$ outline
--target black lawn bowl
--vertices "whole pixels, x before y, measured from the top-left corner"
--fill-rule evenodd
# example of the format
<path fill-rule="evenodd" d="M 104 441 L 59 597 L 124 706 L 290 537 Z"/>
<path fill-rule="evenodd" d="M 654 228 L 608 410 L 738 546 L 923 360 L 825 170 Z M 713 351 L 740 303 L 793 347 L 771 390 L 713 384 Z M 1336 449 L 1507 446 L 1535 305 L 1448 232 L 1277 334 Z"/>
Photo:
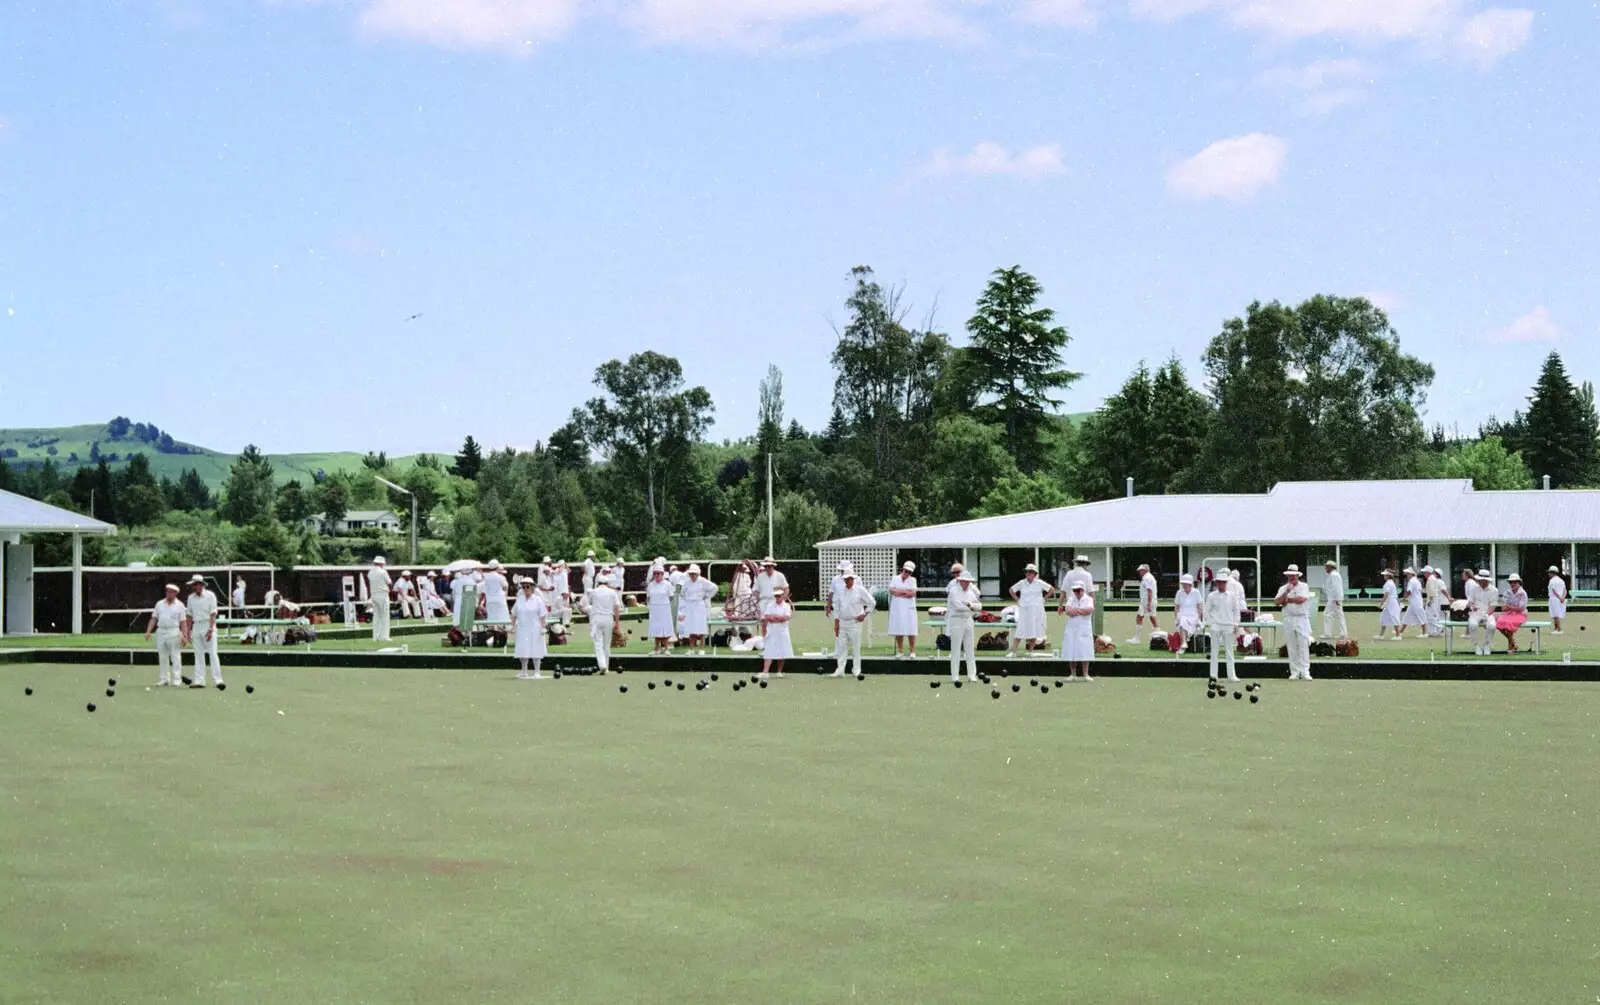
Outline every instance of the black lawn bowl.
<path fill-rule="evenodd" d="M 186 677 L 181 677 L 182 684 L 189 687 L 193 682 L 190 678 Z"/>
<path fill-rule="evenodd" d="M 619 693 L 626 694 L 628 691 L 628 687 L 625 685 L 621 685 L 619 688 Z"/>
<path fill-rule="evenodd" d="M 1039 690 L 1041 694 L 1045 694 L 1049 693 L 1050 689 L 1049 685 L 1041 686 Z"/>
<path fill-rule="evenodd" d="M 648 688 L 652 690 L 656 689 L 656 682 L 648 682 Z"/>
<path fill-rule="evenodd" d="M 856 680 L 859 682 L 864 682 L 865 678 L 863 673 L 858 673 L 856 676 Z"/>
<path fill-rule="evenodd" d="M 216 686 L 217 691 L 223 691 L 226 689 L 226 685 L 220 681 Z"/>
<path fill-rule="evenodd" d="M 710 680 L 714 682 L 720 679 L 718 674 L 714 673 L 710 676 Z"/>
<path fill-rule="evenodd" d="M 698 691 L 703 691 L 706 686 L 704 682 L 697 682 L 694 688 Z"/>
<path fill-rule="evenodd" d="M 1208 690 L 1206 696 L 1209 699 L 1215 699 L 1217 692 L 1214 690 Z"/>
<path fill-rule="evenodd" d="M 680 681 L 676 686 L 679 691 L 682 691 L 686 689 L 686 685 Z"/>
<path fill-rule="evenodd" d="M 1030 686 L 1035 687 L 1039 687 L 1039 681 L 1036 679 L 1030 679 Z"/>
<path fill-rule="evenodd" d="M 1021 686 L 1019 683 L 1013 683 L 1011 686 L 1013 693 L 1019 693 Z"/>
<path fill-rule="evenodd" d="M 1253 693 L 1248 700 L 1252 703 L 1259 703 L 1259 695 Z"/>
<path fill-rule="evenodd" d="M 963 685 L 962 680 L 958 679 L 952 682 L 954 687 L 960 689 Z"/>
<path fill-rule="evenodd" d="M 750 683 L 759 683 L 759 675 L 752 675 L 750 678 Z"/>
<path fill-rule="evenodd" d="M 768 687 L 768 680 L 759 680 L 759 686 L 764 689 Z"/>
<path fill-rule="evenodd" d="M 1116 660 L 1120 660 L 1122 658 L 1122 654 L 1120 652 L 1116 652 L 1112 654 L 1112 658 Z"/>
<path fill-rule="evenodd" d="M 1055 685 L 1058 689 L 1064 687 L 1066 681 L 1058 679 Z"/>
<path fill-rule="evenodd" d="M 30 696 L 33 694 L 33 690 L 30 685 L 29 687 L 25 687 L 24 694 L 25 692 L 25 696 Z"/>
<path fill-rule="evenodd" d="M 107 684 L 108 687 L 116 688 L 117 682 L 116 678 L 109 678 Z"/>
<path fill-rule="evenodd" d="M 1001 692 L 998 688 L 991 690 L 991 697 L 994 699 L 999 699 L 1001 696 Z"/>
<path fill-rule="evenodd" d="M 253 694 L 255 689 L 253 685 L 246 685 L 245 689 L 247 694 Z"/>
<path fill-rule="evenodd" d="M 1234 691 L 1233 694 L 1234 699 L 1239 700 L 1243 698 L 1243 693 L 1239 691 Z"/>
<path fill-rule="evenodd" d="M 940 688 L 941 682 L 937 680 L 929 681 L 929 685 L 931 689 L 935 689 Z"/>
<path fill-rule="evenodd" d="M 670 688 L 673 683 L 670 679 L 665 679 L 663 682 L 663 686 Z"/>
<path fill-rule="evenodd" d="M 115 697 L 115 692 L 112 688 L 107 688 L 105 692 L 106 697 Z"/>
<path fill-rule="evenodd" d="M 88 703 L 86 707 L 88 712 L 93 713 L 96 709 L 96 704 L 92 703 Z"/>
<path fill-rule="evenodd" d="M 1005 668 L 1001 668 L 1000 673 L 1001 677 L 1004 678 L 1009 676 L 1009 671 Z"/>

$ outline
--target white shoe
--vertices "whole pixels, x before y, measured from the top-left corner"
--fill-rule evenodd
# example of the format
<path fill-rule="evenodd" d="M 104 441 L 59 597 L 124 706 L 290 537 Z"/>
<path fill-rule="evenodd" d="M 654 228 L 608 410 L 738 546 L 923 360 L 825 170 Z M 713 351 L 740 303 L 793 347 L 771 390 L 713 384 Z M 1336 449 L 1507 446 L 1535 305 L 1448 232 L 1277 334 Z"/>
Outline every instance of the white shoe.
<path fill-rule="evenodd" d="M 1305 671 L 1307 672 L 1302 672 L 1300 679 L 1308 681 L 1312 680 L 1313 678 L 1309 671 Z"/>
<path fill-rule="evenodd" d="M 542 673 L 536 671 L 531 674 L 529 679 L 534 680 L 540 680 L 544 679 Z"/>
<path fill-rule="evenodd" d="M 835 678 L 841 678 L 845 676 L 845 672 L 843 668 L 839 668 L 831 676 Z"/>
<path fill-rule="evenodd" d="M 1141 640 L 1137 638 L 1131 638 L 1127 640 L 1127 644 L 1134 645 L 1138 645 L 1142 644 Z"/>
<path fill-rule="evenodd" d="M 1015 651 L 1008 651 L 1005 658 L 1015 658 L 1016 654 Z"/>
<path fill-rule="evenodd" d="M 969 682 L 975 684 L 979 682 L 979 678 L 975 675 L 971 675 L 968 679 Z"/>
<path fill-rule="evenodd" d="M 1094 678 L 1085 672 L 1081 679 L 1085 682 L 1093 682 Z"/>
<path fill-rule="evenodd" d="M 1233 674 L 1228 674 L 1227 681 L 1231 683 L 1237 683 L 1241 680 L 1237 676 Z"/>
<path fill-rule="evenodd" d="M 769 680 L 770 676 L 768 672 L 764 671 L 757 675 L 759 680 Z"/>
<path fill-rule="evenodd" d="M 1561 630 L 1554 630 L 1549 633 L 1554 636 L 1560 636 L 1565 633 Z"/>

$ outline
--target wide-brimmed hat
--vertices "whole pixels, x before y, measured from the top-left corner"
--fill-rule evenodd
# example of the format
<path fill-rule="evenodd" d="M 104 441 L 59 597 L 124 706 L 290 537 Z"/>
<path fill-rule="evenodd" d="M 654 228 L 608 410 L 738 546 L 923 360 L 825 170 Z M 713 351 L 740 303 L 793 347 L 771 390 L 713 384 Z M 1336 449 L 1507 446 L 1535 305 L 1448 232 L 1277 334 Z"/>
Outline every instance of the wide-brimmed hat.
<path fill-rule="evenodd" d="M 177 584 L 169 583 L 165 585 L 164 589 L 170 591 L 179 592 L 179 588 Z"/>
<path fill-rule="evenodd" d="M 1149 564 L 1142 563 L 1136 567 L 1136 571 L 1149 571 L 1151 568 Z"/>
<path fill-rule="evenodd" d="M 381 555 L 376 555 L 373 560 L 373 565 L 380 566 L 386 565 L 386 561 L 385 557 Z"/>
<path fill-rule="evenodd" d="M 1337 568 L 1338 564 L 1335 560 L 1329 559 L 1324 562 L 1324 568 Z"/>
<path fill-rule="evenodd" d="M 402 578 L 407 578 L 412 576 L 411 570 L 404 570 L 401 574 Z"/>
<path fill-rule="evenodd" d="M 1077 591 L 1080 591 L 1086 588 L 1084 583 L 1080 580 L 1072 582 L 1070 589 Z"/>
<path fill-rule="evenodd" d="M 1030 563 L 1025 566 L 1025 572 L 1037 572 L 1038 570 L 1036 564 Z"/>
<path fill-rule="evenodd" d="M 1404 575 L 1416 575 L 1416 570 L 1410 567 L 1407 567 L 1402 570 Z"/>
<path fill-rule="evenodd" d="M 1551 566 L 1547 571 L 1548 573 L 1557 575 L 1561 575 L 1561 570 L 1556 566 Z"/>
<path fill-rule="evenodd" d="M 972 582 L 974 577 L 970 572 L 964 569 L 959 569 L 956 576 L 957 580 L 963 582 Z"/>
<path fill-rule="evenodd" d="M 1391 570 L 1386 568 L 1380 571 L 1380 575 L 1383 576 L 1393 578 L 1396 574 Z"/>
<path fill-rule="evenodd" d="M 686 569 L 687 574 L 696 575 L 700 575 L 701 570 L 698 564 L 690 564 L 687 570 Z"/>
<path fill-rule="evenodd" d="M 776 560 L 771 556 L 766 556 L 761 561 L 761 565 L 776 565 Z"/>
<path fill-rule="evenodd" d="M 1090 560 L 1087 556 L 1079 555 L 1074 560 L 1075 564 L 1090 564 Z"/>
<path fill-rule="evenodd" d="M 1194 585 L 1195 580 L 1192 574 L 1184 574 L 1180 576 L 1180 585 Z"/>
<path fill-rule="evenodd" d="M 1492 580 L 1493 578 L 1492 574 L 1487 569 L 1477 571 L 1475 578 L 1479 579 Z"/>
<path fill-rule="evenodd" d="M 198 573 L 196 573 L 189 578 L 188 583 L 192 584 L 197 583 L 204 583 L 204 576 Z"/>
<path fill-rule="evenodd" d="M 1215 574 L 1214 579 L 1214 583 L 1225 583 L 1231 581 L 1231 578 L 1228 570 L 1224 569 Z"/>
<path fill-rule="evenodd" d="M 1297 565 L 1291 563 L 1283 573 L 1285 575 L 1292 575 L 1297 576 L 1301 575 L 1301 571 Z"/>
<path fill-rule="evenodd" d="M 586 553 L 586 557 L 591 558 L 595 557 L 596 553 L 592 550 L 588 550 Z"/>
<path fill-rule="evenodd" d="M 542 564 L 549 564 L 553 561 L 550 555 L 546 555 L 541 560 Z"/>
<path fill-rule="evenodd" d="M 487 565 L 487 569 L 496 570 L 500 568 L 501 564 L 498 559 L 491 559 Z"/>
<path fill-rule="evenodd" d="M 1513 571 L 1507 578 L 1509 582 L 1521 582 L 1521 578 L 1519 574 Z"/>
<path fill-rule="evenodd" d="M 917 569 L 915 563 L 911 561 L 907 561 L 902 565 L 902 570 L 908 572 L 913 572 Z"/>

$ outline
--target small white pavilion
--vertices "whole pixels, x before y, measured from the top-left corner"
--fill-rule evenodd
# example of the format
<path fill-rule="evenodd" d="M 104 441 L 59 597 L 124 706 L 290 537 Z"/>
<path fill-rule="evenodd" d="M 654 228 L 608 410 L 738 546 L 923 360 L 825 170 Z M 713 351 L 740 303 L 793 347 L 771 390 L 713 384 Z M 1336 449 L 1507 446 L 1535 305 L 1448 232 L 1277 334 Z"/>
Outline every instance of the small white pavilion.
<path fill-rule="evenodd" d="M 115 535 L 117 526 L 7 491 L 0 490 L 0 634 L 32 635 L 34 626 L 33 547 L 20 543 L 23 534 L 70 534 L 72 538 L 72 634 L 83 634 L 82 540 L 85 535 Z"/>

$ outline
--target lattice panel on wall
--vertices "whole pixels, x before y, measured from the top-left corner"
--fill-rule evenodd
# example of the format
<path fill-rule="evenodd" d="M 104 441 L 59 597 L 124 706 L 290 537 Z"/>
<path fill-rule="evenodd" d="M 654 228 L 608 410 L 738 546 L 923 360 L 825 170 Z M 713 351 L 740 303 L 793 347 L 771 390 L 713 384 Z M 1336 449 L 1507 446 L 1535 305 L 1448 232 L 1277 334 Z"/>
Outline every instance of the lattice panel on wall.
<path fill-rule="evenodd" d="M 898 572 L 895 566 L 896 550 L 891 547 L 829 547 L 819 549 L 819 579 L 824 584 L 830 583 L 837 573 L 838 563 L 843 560 L 851 561 L 862 584 L 872 591 L 885 588 Z"/>

